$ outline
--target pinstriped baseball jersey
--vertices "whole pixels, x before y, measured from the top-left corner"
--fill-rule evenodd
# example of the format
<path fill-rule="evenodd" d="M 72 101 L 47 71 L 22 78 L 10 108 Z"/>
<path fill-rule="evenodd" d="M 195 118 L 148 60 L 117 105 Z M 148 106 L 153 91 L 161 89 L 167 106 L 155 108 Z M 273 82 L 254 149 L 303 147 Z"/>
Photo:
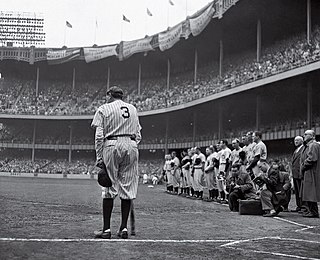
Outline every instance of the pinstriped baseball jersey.
<path fill-rule="evenodd" d="M 109 136 L 122 135 L 136 135 L 136 142 L 139 143 L 141 139 L 141 132 L 140 134 L 141 127 L 139 123 L 138 116 L 136 108 L 132 105 L 125 102 L 121 100 L 116 100 L 110 103 L 107 103 L 99 107 L 94 116 L 91 126 L 96 128 L 95 146 L 97 154 L 97 158 L 102 158 L 102 153 L 103 145 L 105 138 Z"/>
<path fill-rule="evenodd" d="M 91 126 L 96 128 L 95 142 L 95 146 L 98 160 L 102 158 L 112 183 L 111 187 L 102 189 L 102 198 L 113 198 L 118 195 L 119 195 L 121 199 L 132 199 L 136 198 L 138 183 L 138 152 L 137 143 L 141 140 L 141 136 L 140 132 L 141 128 L 139 122 L 136 108 L 132 105 L 117 99 L 99 107 L 93 119 Z M 120 136 L 123 135 L 136 135 L 136 140 L 132 140 L 129 136 Z M 116 139 L 109 140 L 107 139 L 112 136 Z"/>

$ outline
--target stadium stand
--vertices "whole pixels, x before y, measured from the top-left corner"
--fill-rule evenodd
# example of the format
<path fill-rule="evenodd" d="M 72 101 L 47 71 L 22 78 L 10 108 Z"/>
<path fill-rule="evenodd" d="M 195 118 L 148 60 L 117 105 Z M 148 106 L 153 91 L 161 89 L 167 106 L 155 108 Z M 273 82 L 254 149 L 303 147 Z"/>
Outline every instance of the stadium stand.
<path fill-rule="evenodd" d="M 312 40 L 309 45 L 304 34 L 280 41 L 264 49 L 260 62 L 255 61 L 254 53 L 243 53 L 229 57 L 225 61 L 225 71 L 221 78 L 218 74 L 218 69 L 213 63 L 199 69 L 197 84 L 194 84 L 189 71 L 173 76 L 169 90 L 166 89 L 166 78 L 147 79 L 143 81 L 140 95 L 138 95 L 135 80 L 123 81 L 115 81 L 111 83 L 121 85 L 126 91 L 126 100 L 136 105 L 139 111 L 147 111 L 179 105 L 232 88 L 270 76 L 315 62 L 320 60 L 320 29 L 317 25 L 312 34 Z M 0 113 L 19 114 L 70 115 L 93 114 L 97 107 L 105 102 L 104 83 L 100 81 L 77 82 L 75 90 L 72 85 L 61 81 L 42 81 L 37 99 L 35 94 L 34 81 L 23 81 L 15 79 L 6 79 L 1 81 L 0 108 Z"/>

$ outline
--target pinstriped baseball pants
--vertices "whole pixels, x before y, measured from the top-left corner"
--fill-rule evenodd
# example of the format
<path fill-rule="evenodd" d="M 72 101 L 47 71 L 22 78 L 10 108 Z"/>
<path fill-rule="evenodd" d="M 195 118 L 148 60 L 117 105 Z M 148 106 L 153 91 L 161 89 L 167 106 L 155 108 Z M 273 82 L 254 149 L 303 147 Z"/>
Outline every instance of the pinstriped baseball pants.
<path fill-rule="evenodd" d="M 137 195 L 138 183 L 139 176 L 138 175 L 138 150 L 136 142 L 127 137 L 118 137 L 118 140 L 106 140 L 103 151 L 103 159 L 108 173 L 112 182 L 112 187 L 102 189 L 102 198 L 115 198 L 118 194 L 121 199 L 135 199 Z"/>

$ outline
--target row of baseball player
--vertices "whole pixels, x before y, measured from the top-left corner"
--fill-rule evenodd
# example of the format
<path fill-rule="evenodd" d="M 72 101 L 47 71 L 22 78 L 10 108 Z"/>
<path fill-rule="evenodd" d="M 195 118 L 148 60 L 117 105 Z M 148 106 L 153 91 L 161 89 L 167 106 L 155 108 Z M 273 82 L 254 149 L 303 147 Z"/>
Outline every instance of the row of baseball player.
<path fill-rule="evenodd" d="M 277 160 L 271 160 L 267 162 L 267 147 L 262 141 L 260 132 L 249 132 L 241 139 L 244 145 L 240 148 L 240 142 L 237 138 L 232 141 L 233 150 L 228 149 L 226 140 L 221 140 L 217 145 L 206 148 L 206 157 L 198 147 L 192 148 L 187 151 L 183 151 L 181 163 L 174 152 L 166 156 L 164 171 L 167 181 L 167 193 L 178 194 L 190 198 L 207 201 L 214 201 L 222 203 L 229 203 L 230 210 L 239 212 L 239 199 L 244 200 L 251 199 L 260 200 L 264 216 L 271 217 L 278 215 L 283 210 L 287 211 L 291 196 L 292 182 L 294 186 L 297 207 L 294 212 L 303 213 L 303 217 L 319 217 L 317 203 L 320 199 L 319 187 L 320 183 L 320 173 L 318 164 L 320 153 L 320 145 L 315 140 L 315 132 L 311 130 L 306 130 L 304 137 L 295 137 L 294 142 L 297 147 L 292 159 L 292 168 L 290 172 Z M 203 191 L 208 189 L 209 195 L 204 198 Z"/>
<path fill-rule="evenodd" d="M 182 160 L 179 160 L 175 151 L 165 157 L 164 173 L 167 180 L 167 190 L 169 193 L 178 194 L 179 186 L 181 189 L 179 195 L 194 197 L 197 199 L 202 199 L 204 185 L 209 191 L 209 201 L 213 200 L 217 200 L 223 203 L 227 203 L 226 198 L 227 193 L 226 188 L 226 180 L 229 176 L 229 172 L 231 165 L 236 164 L 246 165 L 247 170 L 252 172 L 257 175 L 259 172 L 258 162 L 261 164 L 265 163 L 267 158 L 267 150 L 266 146 L 261 139 L 261 132 L 248 132 L 242 139 L 244 146 L 241 148 L 239 139 L 234 139 L 232 142 L 233 151 L 228 148 L 228 141 L 222 140 L 215 145 L 210 146 L 206 148 L 206 157 L 201 151 L 199 147 L 195 147 L 182 152 L 181 156 Z"/>

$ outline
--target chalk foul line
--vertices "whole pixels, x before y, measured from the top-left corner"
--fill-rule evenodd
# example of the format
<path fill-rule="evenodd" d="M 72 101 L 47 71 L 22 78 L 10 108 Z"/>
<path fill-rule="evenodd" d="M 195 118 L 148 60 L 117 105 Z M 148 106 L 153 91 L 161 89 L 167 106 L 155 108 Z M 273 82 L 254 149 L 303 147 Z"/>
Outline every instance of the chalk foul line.
<path fill-rule="evenodd" d="M 233 240 L 209 240 L 211 239 L 205 240 L 169 240 L 164 239 L 164 240 L 159 239 L 155 240 L 151 239 L 93 239 L 95 238 L 90 239 L 80 238 L 81 239 L 69 238 L 60 239 L 56 238 L 4 238 L 0 238 L 0 241 L 15 242 L 115 242 L 136 243 L 226 243 L 235 241 Z"/>

